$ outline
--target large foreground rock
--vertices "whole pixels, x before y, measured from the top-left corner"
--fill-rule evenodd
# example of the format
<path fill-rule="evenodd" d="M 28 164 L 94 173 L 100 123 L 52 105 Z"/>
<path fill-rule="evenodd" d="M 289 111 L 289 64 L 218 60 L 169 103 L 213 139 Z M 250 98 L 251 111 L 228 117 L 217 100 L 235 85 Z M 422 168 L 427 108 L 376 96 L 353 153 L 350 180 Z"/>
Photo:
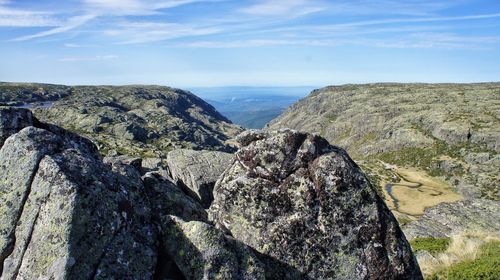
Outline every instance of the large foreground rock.
<path fill-rule="evenodd" d="M 404 232 L 409 239 L 420 237 L 449 237 L 455 234 L 466 232 L 485 232 L 494 233 L 500 236 L 500 221 L 497 216 L 500 212 L 500 202 L 482 199 L 475 199 L 449 203 L 442 203 L 434 207 L 426 209 L 423 216 L 419 219 L 404 226 Z"/>
<path fill-rule="evenodd" d="M 246 133 L 239 141 L 246 146 L 238 153 L 238 160 L 221 176 L 215 205 L 211 209 L 216 226 L 210 222 L 207 212 L 199 201 L 187 194 L 184 188 L 175 184 L 158 165 L 162 160 L 143 165 L 140 158 L 111 154 L 103 160 L 93 142 L 56 126 L 42 123 L 24 110 L 2 111 L 2 124 L 11 123 L 5 135 L 10 135 L 0 149 L 0 280 L 21 279 L 166 279 L 174 280 L 195 279 L 313 279 L 420 278 L 419 270 L 406 241 L 390 213 L 373 191 L 357 167 L 342 150 L 333 147 L 320 138 L 291 131 L 265 134 Z"/>
<path fill-rule="evenodd" d="M 215 183 L 219 177 L 232 163 L 234 159 L 234 155 L 229 153 L 213 151 L 197 151 L 185 149 L 179 149 L 168 153 L 167 162 L 172 177 L 177 183 L 186 187 L 190 193 L 200 201 L 204 207 L 208 208 L 213 200 L 213 188 Z"/>
<path fill-rule="evenodd" d="M 2 279 L 66 279 L 70 277 L 106 279 L 139 279 L 152 277 L 156 261 L 156 240 L 150 217 L 150 209 L 142 191 L 142 182 L 125 177 L 115 172 L 101 161 L 96 149 L 91 142 L 70 134 L 63 134 L 35 127 L 27 127 L 7 139 L 0 151 L 1 187 L 0 198 L 3 202 L 0 209 L 0 262 Z"/>
<path fill-rule="evenodd" d="M 236 161 L 222 176 L 215 186 L 215 198 L 210 210 L 210 215 L 216 225 L 263 254 L 269 256 L 305 274 L 311 279 L 422 279 L 421 273 L 410 247 L 392 214 L 376 193 L 359 168 L 342 149 L 330 145 L 323 138 L 290 130 L 275 132 L 245 132 L 237 138 L 243 147 L 236 154 Z"/>

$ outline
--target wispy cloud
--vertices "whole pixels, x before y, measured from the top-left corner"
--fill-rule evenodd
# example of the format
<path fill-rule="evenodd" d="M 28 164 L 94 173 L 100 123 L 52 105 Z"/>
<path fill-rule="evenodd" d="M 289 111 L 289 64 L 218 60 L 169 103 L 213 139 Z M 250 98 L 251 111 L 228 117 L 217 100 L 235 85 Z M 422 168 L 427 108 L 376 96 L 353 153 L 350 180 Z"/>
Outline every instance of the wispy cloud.
<path fill-rule="evenodd" d="M 500 36 L 463 36 L 453 33 L 423 32 L 419 33 L 412 33 L 394 37 L 381 39 L 375 39 L 355 37 L 340 37 L 329 39 L 322 38 L 314 39 L 255 39 L 231 41 L 198 41 L 175 45 L 172 46 L 195 48 L 248 48 L 263 47 L 286 46 L 332 47 L 337 46 L 350 45 L 367 46 L 381 48 L 430 48 L 453 49 L 487 49 L 495 45 L 500 44 Z"/>
<path fill-rule="evenodd" d="M 52 26 L 56 26 L 61 23 L 51 15 L 53 14 L 47 12 L 35 11 L 19 9 L 10 8 L 4 5 L 9 4 L 9 1 L 0 1 L 0 26 L 17 27 L 37 27 Z"/>
<path fill-rule="evenodd" d="M 105 31 L 105 35 L 115 37 L 119 39 L 121 44 L 133 44 L 151 42 L 159 41 L 183 37 L 196 36 L 214 34 L 220 32 L 219 28 L 209 27 L 198 27 L 174 23 L 139 22 L 123 22 L 118 25 L 116 29 L 110 29 Z"/>
<path fill-rule="evenodd" d="M 374 15 L 378 16 L 383 15 L 394 15 L 417 16 L 428 16 L 433 15 L 438 11 L 456 4 L 458 1 L 422 0 L 403 1 L 391 0 L 340 0 L 328 4 L 328 11 L 333 14 L 352 15 Z"/>
<path fill-rule="evenodd" d="M 101 61 L 118 59 L 120 57 L 116 55 L 96 55 L 98 56 L 94 56 L 74 57 L 66 57 L 59 59 L 59 61 L 64 62 L 68 62 L 87 61 Z"/>
<path fill-rule="evenodd" d="M 188 15 L 182 18 L 164 10 L 194 3 L 209 2 L 225 3 L 229 0 L 81 0 L 83 4 L 68 14 L 57 14 L 50 12 L 41 12 L 10 8 L 10 1 L 0 0 L 0 26 L 45 26 L 53 28 L 33 34 L 17 37 L 10 41 L 23 41 L 70 32 L 92 35 L 94 39 L 114 44 L 144 44 L 154 42 L 171 40 L 170 46 L 185 46 L 193 48 L 234 48 L 295 45 L 312 46 L 329 46 L 351 44 L 364 44 L 368 39 L 361 35 L 382 37 L 381 41 L 371 41 L 380 46 L 389 46 L 396 41 L 401 45 L 429 46 L 436 47 L 474 44 L 470 41 L 466 43 L 444 41 L 432 43 L 430 39 L 418 38 L 409 36 L 418 32 L 439 31 L 458 31 L 452 27 L 455 21 L 476 21 L 500 18 L 500 13 L 479 14 L 452 16 L 440 16 L 437 12 L 452 5 L 451 1 L 439 0 L 417 0 L 407 1 L 385 0 L 341 0 L 337 1 L 315 0 L 259 0 L 251 2 L 231 2 L 230 9 L 207 15 L 216 20 L 200 20 L 201 17 Z M 63 45 L 68 48 L 85 48 L 93 45 L 74 37 L 71 42 Z M 316 19 L 297 18 L 315 13 Z M 376 15 L 375 20 L 365 20 L 369 17 L 358 15 Z M 204 9 L 211 9 L 212 5 L 199 5 Z M 483 44 L 495 44 L 487 40 L 483 40 Z M 452 28 L 444 28 L 444 21 Z M 400 33 L 395 35 L 383 33 Z"/>
<path fill-rule="evenodd" d="M 11 9 L 2 6 L 2 4 L 6 4 L 10 1 L 0 0 L 0 26 L 16 26 L 20 27 L 35 26 L 42 27 L 49 26 L 54 28 L 33 34 L 19 37 L 12 39 L 12 41 L 24 41 L 59 34 L 64 33 L 75 29 L 98 17 L 104 17 L 151 15 L 155 14 L 160 10 L 171 8 L 197 2 L 214 2 L 222 0 L 165 0 L 161 1 L 143 0 L 83 0 L 84 6 L 83 15 L 69 17 L 65 20 L 56 20 L 53 14 Z M 211 33 L 213 30 L 203 29 L 197 30 L 179 25 L 175 24 L 168 24 L 158 23 L 149 25 L 149 30 L 147 25 L 140 26 L 137 24 L 114 26 L 117 28 L 128 28 L 128 30 L 116 30 L 110 33 L 122 33 L 130 35 L 132 39 L 128 40 L 123 40 L 127 43 L 146 42 L 178 37 L 183 33 L 190 35 L 203 34 Z M 146 32 L 140 35 L 135 31 Z M 103 20 L 109 24 L 113 22 Z M 105 33 L 110 34 L 109 29 Z"/>
<path fill-rule="evenodd" d="M 97 45 L 89 44 L 85 44 L 69 43 L 65 43 L 64 46 L 68 48 L 86 48 L 97 47 Z"/>
<path fill-rule="evenodd" d="M 276 28 L 270 28 L 262 30 L 250 31 L 249 34 L 265 34 L 300 34 L 299 37 L 310 36 L 323 36 L 342 35 L 351 36 L 359 34 L 381 33 L 408 32 L 423 30 L 452 28 L 451 24 L 447 26 L 441 25 L 426 25 L 426 23 L 441 22 L 466 21 L 480 20 L 485 19 L 500 18 L 500 12 L 493 14 L 470 15 L 449 17 L 428 17 L 406 18 L 393 18 L 377 20 L 359 21 L 330 24 L 302 25 L 288 26 Z M 415 25 L 421 23 L 423 25 Z"/>
<path fill-rule="evenodd" d="M 385 24 L 408 23 L 424 23 L 431 22 L 452 21 L 473 20 L 495 18 L 500 18 L 500 13 L 494 13 L 492 14 L 469 15 L 463 16 L 436 17 L 411 18 L 400 18 L 379 20 L 365 21 L 338 24 L 330 25 L 332 27 L 347 27 L 360 26 L 381 25 Z"/>
<path fill-rule="evenodd" d="M 24 41 L 32 39 L 37 38 L 53 35 L 63 33 L 76 28 L 82 25 L 95 18 L 97 16 L 93 15 L 89 14 L 90 15 L 85 15 L 72 17 L 67 20 L 64 24 L 55 28 L 51 29 L 41 32 L 30 35 L 19 37 L 12 40 L 14 41 Z"/>
<path fill-rule="evenodd" d="M 184 5 L 197 2 L 210 2 L 210 0 L 165 0 L 161 1 L 145 0 L 83 0 L 86 7 L 90 12 L 105 15 L 149 15 L 157 13 L 158 10 L 166 9 Z"/>
<path fill-rule="evenodd" d="M 240 9 L 241 12 L 246 14 L 260 16 L 281 16 L 294 17 L 301 16 L 318 12 L 325 10 L 325 6 L 315 1 L 307 0 L 263 0 L 256 4 L 251 6 Z"/>

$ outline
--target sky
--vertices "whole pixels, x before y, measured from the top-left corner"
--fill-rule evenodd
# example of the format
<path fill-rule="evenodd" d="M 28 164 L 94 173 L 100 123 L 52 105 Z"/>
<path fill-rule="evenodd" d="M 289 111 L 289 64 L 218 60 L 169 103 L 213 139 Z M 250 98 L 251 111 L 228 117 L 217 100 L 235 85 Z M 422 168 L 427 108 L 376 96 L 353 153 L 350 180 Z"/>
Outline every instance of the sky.
<path fill-rule="evenodd" d="M 180 87 L 261 86 L 323 86 L 336 84 L 378 82 L 469 82 L 500 81 L 500 0 L 351 0 L 161 0 L 157 1 L 145 0 L 35 0 L 20 1 L 0 0 L 0 81 L 19 82 L 41 82 L 73 85 L 80 84 L 155 84 Z"/>

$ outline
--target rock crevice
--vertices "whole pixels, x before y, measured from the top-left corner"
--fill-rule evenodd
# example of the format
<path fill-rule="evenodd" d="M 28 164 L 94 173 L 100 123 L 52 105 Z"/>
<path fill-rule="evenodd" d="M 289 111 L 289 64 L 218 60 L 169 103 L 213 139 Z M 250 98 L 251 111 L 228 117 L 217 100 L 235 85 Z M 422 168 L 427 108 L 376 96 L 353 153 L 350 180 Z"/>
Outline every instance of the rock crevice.
<path fill-rule="evenodd" d="M 0 253 L 3 268 L 0 272 L 0 279 L 65 279 L 69 278 L 94 279 L 307 279 L 420 279 L 421 275 L 407 242 L 395 220 L 356 165 L 343 150 L 330 145 L 321 137 L 289 130 L 274 132 L 247 132 L 238 137 L 241 147 L 236 156 L 219 152 L 181 150 L 169 156 L 167 162 L 173 178 L 162 168 L 146 168 L 139 158 L 111 155 L 103 159 L 90 141 L 55 126 L 32 119 L 27 127 L 18 126 L 17 131 L 9 130 L 9 136 L 0 150 L 0 197 L 5 203 L 0 206 Z M 184 193 L 180 181 L 190 189 L 190 195 Z M 14 109 L 8 114 L 18 115 Z"/>

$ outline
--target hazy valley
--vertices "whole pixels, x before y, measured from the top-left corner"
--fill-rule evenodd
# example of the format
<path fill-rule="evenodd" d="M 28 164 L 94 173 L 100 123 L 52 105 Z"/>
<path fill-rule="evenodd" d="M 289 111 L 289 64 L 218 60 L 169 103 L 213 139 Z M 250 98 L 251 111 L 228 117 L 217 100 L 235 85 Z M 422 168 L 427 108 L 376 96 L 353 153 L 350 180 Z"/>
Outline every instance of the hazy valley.
<path fill-rule="evenodd" d="M 190 90 L 212 105 L 222 114 L 232 121 L 232 122 L 245 128 L 256 129 L 261 129 L 269 122 L 280 115 L 291 105 L 300 99 L 306 96 L 313 88 L 309 87 L 217 87 L 213 88 L 194 88 Z"/>

